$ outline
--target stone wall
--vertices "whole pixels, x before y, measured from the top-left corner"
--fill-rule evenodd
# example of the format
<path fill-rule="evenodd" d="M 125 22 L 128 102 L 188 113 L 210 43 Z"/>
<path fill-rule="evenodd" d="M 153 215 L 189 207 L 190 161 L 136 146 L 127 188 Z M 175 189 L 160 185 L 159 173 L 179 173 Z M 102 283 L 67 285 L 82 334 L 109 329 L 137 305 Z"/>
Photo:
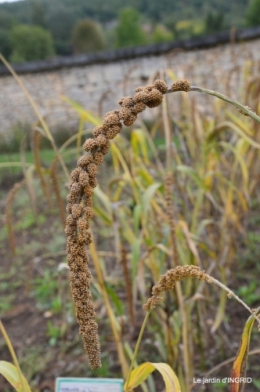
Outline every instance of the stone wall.
<path fill-rule="evenodd" d="M 230 95 L 235 98 L 243 82 L 243 69 L 251 64 L 253 73 L 259 72 L 260 56 L 260 29 L 252 29 L 234 34 L 230 43 L 230 35 L 220 34 L 210 37 L 168 44 L 128 49 L 85 56 L 80 56 L 50 61 L 26 64 L 15 68 L 45 119 L 51 129 L 75 127 L 78 123 L 78 114 L 66 103 L 60 97 L 66 96 L 80 103 L 84 108 L 100 116 L 109 110 L 115 109 L 120 96 L 132 95 L 136 86 L 146 84 L 156 73 L 173 71 L 177 78 L 187 78 L 192 84 L 214 89 Z M 32 124 L 38 120 L 20 87 L 15 80 L 4 67 L 0 67 L 0 132 L 6 135 L 10 134 L 14 126 L 19 123 Z"/>

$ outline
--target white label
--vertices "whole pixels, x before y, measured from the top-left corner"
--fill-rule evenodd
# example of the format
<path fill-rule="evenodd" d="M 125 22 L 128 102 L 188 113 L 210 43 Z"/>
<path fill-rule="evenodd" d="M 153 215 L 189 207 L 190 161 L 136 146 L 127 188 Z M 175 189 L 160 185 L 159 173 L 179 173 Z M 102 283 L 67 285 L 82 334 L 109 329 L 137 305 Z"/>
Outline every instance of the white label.
<path fill-rule="evenodd" d="M 111 379 L 99 378 L 95 379 L 91 378 L 56 378 L 56 385 L 55 392 L 123 392 L 123 379 Z"/>

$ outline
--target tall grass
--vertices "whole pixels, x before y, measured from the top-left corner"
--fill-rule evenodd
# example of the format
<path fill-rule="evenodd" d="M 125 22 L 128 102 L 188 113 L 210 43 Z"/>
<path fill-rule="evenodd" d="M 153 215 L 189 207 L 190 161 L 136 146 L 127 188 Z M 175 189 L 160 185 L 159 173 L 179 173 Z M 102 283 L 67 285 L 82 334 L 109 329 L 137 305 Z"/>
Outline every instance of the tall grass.
<path fill-rule="evenodd" d="M 130 362 L 136 363 L 136 357 L 124 336 L 124 327 L 119 321 L 118 304 L 123 304 L 119 294 L 109 291 L 105 263 L 112 251 L 115 266 L 122 271 L 122 281 L 126 288 L 127 307 L 122 306 L 127 324 L 137 325 L 142 305 L 150 297 L 151 289 L 169 269 L 179 267 L 192 266 L 218 278 L 225 286 L 229 282 L 238 249 L 238 240 L 244 233 L 243 222 L 259 182 L 257 167 L 260 146 L 257 133 L 260 121 L 256 113 L 259 109 L 258 95 L 259 81 L 251 78 L 242 97 L 252 109 L 214 91 L 198 87 L 187 87 L 187 83 L 174 80 L 173 74 L 169 72 L 164 78 L 172 78 L 173 88 L 163 91 L 164 97 L 157 119 L 150 128 L 140 119 L 133 125 L 137 113 L 125 110 L 122 116 L 125 125 L 132 125 L 130 134 L 125 135 L 123 131 L 114 139 L 110 138 L 110 152 L 106 161 L 110 174 L 104 169 L 97 178 L 100 185 L 96 187 L 95 172 L 92 176 L 86 165 L 78 165 L 87 173 L 92 182 L 94 202 L 92 208 L 90 203 L 91 193 L 84 200 L 82 190 L 76 190 L 74 203 L 88 208 L 89 218 L 94 210 L 97 225 L 106 233 L 106 240 L 109 244 L 101 255 L 96 246 L 96 239 L 89 245 L 97 279 L 95 286 L 104 301 L 124 378 L 129 374 Z M 151 360 L 165 362 L 175 370 L 183 391 L 189 391 L 194 374 L 195 352 L 200 352 L 200 366 L 205 367 L 210 334 L 214 334 L 216 343 L 221 341 L 220 326 L 225 316 L 227 296 L 224 291 L 212 294 L 205 282 L 187 279 L 181 285 L 178 281 L 173 290 L 167 291 L 165 301 L 154 309 L 147 325 L 149 336 L 153 336 L 154 348 Z M 59 149 L 44 120 L 39 116 L 44 136 L 50 140 L 56 155 L 52 164 L 46 171 L 41 165 L 39 144 L 34 153 L 35 160 L 33 168 L 41 183 L 43 194 L 49 200 L 47 186 L 53 186 L 62 223 L 64 226 L 64 207 L 59 185 L 68 181 L 68 170 L 63 158 L 64 148 L 77 139 L 77 148 L 75 154 L 79 153 L 85 123 L 89 122 L 96 126 L 102 125 L 101 120 L 83 109 L 73 101 L 66 99 L 80 115 L 79 132 Z M 215 106 L 216 116 L 208 117 L 191 98 L 192 91 L 215 96 L 235 106 L 236 112 L 228 108 L 220 114 Z M 166 92 L 178 94 L 180 116 L 174 117 Z M 100 144 L 86 145 L 97 165 L 97 154 L 106 142 L 100 137 Z M 74 227 L 78 218 L 70 205 L 71 222 L 69 226 Z M 33 201 L 32 180 L 28 180 L 27 185 Z M 144 345 L 140 353 L 142 361 L 146 355 Z M 204 321 L 209 316 L 213 321 L 210 327 Z M 100 233 L 92 226 L 96 238 L 100 239 Z M 78 318 L 82 326 L 84 318 L 78 311 Z M 72 182 L 80 182 L 74 171 Z M 94 134 L 94 141 L 103 133 L 102 132 Z M 12 233 L 10 237 L 11 248 L 14 242 Z M 66 233 L 77 236 L 79 231 Z M 147 386 L 142 384 L 143 391 L 147 390 Z M 63 170 L 59 172 L 58 161 Z M 149 106 L 154 106 L 151 98 Z M 27 95 L 31 103 L 33 99 Z"/>

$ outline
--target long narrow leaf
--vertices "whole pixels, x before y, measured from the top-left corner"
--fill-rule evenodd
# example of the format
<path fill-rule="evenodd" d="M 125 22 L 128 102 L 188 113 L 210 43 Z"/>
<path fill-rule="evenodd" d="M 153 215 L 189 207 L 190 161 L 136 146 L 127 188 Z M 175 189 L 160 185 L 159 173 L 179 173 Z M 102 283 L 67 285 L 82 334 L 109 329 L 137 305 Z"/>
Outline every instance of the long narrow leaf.
<path fill-rule="evenodd" d="M 4 377 L 5 377 L 8 382 L 15 388 L 17 392 L 31 392 L 30 388 L 24 376 L 22 374 L 23 384 L 22 386 L 21 381 L 19 373 L 16 367 L 11 363 L 4 361 L 0 361 L 0 374 Z"/>
<path fill-rule="evenodd" d="M 147 379 L 147 378 L 155 369 L 159 371 L 162 376 L 163 377 L 166 389 L 166 392 L 181 392 L 180 384 L 178 379 L 174 372 L 168 364 L 162 363 L 155 363 L 147 362 L 140 365 L 135 369 L 131 373 L 129 381 L 124 387 L 124 391 L 127 392 L 131 390 L 139 385 Z"/>

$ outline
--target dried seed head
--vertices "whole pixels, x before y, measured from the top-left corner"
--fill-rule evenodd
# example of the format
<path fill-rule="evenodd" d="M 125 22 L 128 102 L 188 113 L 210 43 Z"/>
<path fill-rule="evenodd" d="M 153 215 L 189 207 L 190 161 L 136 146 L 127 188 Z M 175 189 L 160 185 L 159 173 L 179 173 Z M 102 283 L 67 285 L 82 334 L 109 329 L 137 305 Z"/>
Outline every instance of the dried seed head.
<path fill-rule="evenodd" d="M 122 107 L 119 112 L 119 116 L 120 120 L 124 120 L 123 121 L 128 117 L 131 116 L 132 113 L 130 109 L 125 107 Z"/>
<path fill-rule="evenodd" d="M 114 125 L 108 128 L 106 132 L 106 135 L 107 139 L 113 139 L 120 131 L 122 127 L 121 122 L 119 127 L 119 125 Z"/>
<path fill-rule="evenodd" d="M 106 144 L 107 139 L 106 138 L 104 135 L 100 135 L 96 138 L 96 142 L 99 147 L 100 147 Z"/>
<path fill-rule="evenodd" d="M 94 162 L 96 165 L 100 165 L 103 161 L 103 154 L 100 152 L 96 152 L 94 155 Z"/>
<path fill-rule="evenodd" d="M 137 116 L 133 114 L 130 115 L 132 116 L 127 117 L 123 122 L 125 126 L 132 126 L 130 125 L 134 124 L 135 120 L 136 120 Z"/>
<path fill-rule="evenodd" d="M 174 91 L 183 91 L 187 92 L 190 91 L 190 82 L 188 80 L 184 79 L 185 80 L 179 80 L 173 83 L 171 87 L 171 90 Z"/>
<path fill-rule="evenodd" d="M 111 111 L 113 112 L 109 112 L 105 115 L 103 123 L 105 127 L 106 126 L 114 125 L 118 124 L 119 120 L 118 113 L 117 111 Z"/>
<path fill-rule="evenodd" d="M 146 104 L 142 102 L 137 102 L 134 106 L 133 108 L 134 110 L 137 114 L 140 113 L 146 109 Z"/>
<path fill-rule="evenodd" d="M 68 225 L 66 226 L 64 231 L 66 235 L 71 236 L 76 232 L 75 227 L 76 226 L 70 226 Z"/>
<path fill-rule="evenodd" d="M 70 205 L 74 204 L 77 200 L 77 195 L 75 194 L 69 193 L 66 198 L 67 199 L 67 203 Z"/>
<path fill-rule="evenodd" d="M 151 108 L 156 107 L 160 105 L 163 99 L 163 95 L 160 91 L 155 88 L 150 91 L 150 92 L 147 99 L 146 105 Z"/>
<path fill-rule="evenodd" d="M 103 129 L 101 126 L 96 126 L 98 127 L 95 127 L 92 131 L 93 136 L 96 137 L 102 134 L 104 130 Z"/>
<path fill-rule="evenodd" d="M 149 92 L 147 90 L 143 89 L 142 90 L 138 92 L 134 95 L 134 99 L 137 103 L 141 102 L 146 103 L 148 94 Z"/>
<path fill-rule="evenodd" d="M 90 138 L 86 140 L 83 146 L 83 149 L 86 151 L 90 151 L 94 148 L 97 147 L 97 144 L 95 139 Z"/>
<path fill-rule="evenodd" d="M 90 197 L 88 198 L 86 198 L 85 203 L 86 206 L 92 207 L 93 203 L 93 199 Z"/>
<path fill-rule="evenodd" d="M 84 212 L 86 216 L 86 217 L 91 218 L 95 217 L 94 216 L 94 213 L 91 207 L 86 207 L 84 208 Z"/>
<path fill-rule="evenodd" d="M 90 155 L 82 155 L 84 156 L 80 157 L 77 163 L 78 166 L 83 168 L 90 163 L 92 163 L 93 159 L 94 158 Z"/>
<path fill-rule="evenodd" d="M 143 306 L 146 311 L 155 307 L 162 302 L 163 298 L 162 294 L 166 291 L 173 289 L 175 286 L 176 281 L 182 281 L 185 277 L 195 278 L 199 280 L 203 280 L 209 283 L 212 283 L 212 279 L 203 271 L 199 267 L 192 265 L 186 265 L 182 266 L 179 266 L 173 269 L 167 271 L 167 273 L 160 278 L 158 283 L 153 287 L 152 292 L 152 297 L 148 299 L 145 305 Z"/>
<path fill-rule="evenodd" d="M 91 197 L 93 193 L 93 189 L 89 184 L 88 186 L 84 188 L 84 195 L 87 197 Z"/>
<path fill-rule="evenodd" d="M 134 106 L 136 102 L 135 101 L 132 97 L 124 97 L 117 103 L 123 107 L 125 107 L 130 108 Z"/>
<path fill-rule="evenodd" d="M 66 224 L 70 226 L 74 226 L 76 224 L 76 220 L 74 218 L 72 214 L 69 214 L 66 219 Z"/>
<path fill-rule="evenodd" d="M 70 194 L 73 195 L 78 195 L 81 191 L 81 185 L 77 182 L 72 182 L 70 186 Z"/>
<path fill-rule="evenodd" d="M 82 213 L 83 213 L 83 209 L 81 205 L 79 204 L 74 204 L 72 207 L 72 215 L 75 219 L 79 219 L 77 218 L 81 217 Z"/>
<path fill-rule="evenodd" d="M 90 177 L 89 181 L 89 185 L 93 188 L 95 188 L 97 185 L 97 181 L 95 177 Z"/>
<path fill-rule="evenodd" d="M 103 155 L 107 154 L 107 151 L 108 153 L 110 147 L 110 143 L 108 139 L 106 145 L 102 146 L 99 150 Z"/>
<path fill-rule="evenodd" d="M 66 206 L 66 211 L 69 213 L 71 213 L 72 205 L 74 205 L 68 202 Z M 67 199 L 68 201 L 68 196 Z"/>
<path fill-rule="evenodd" d="M 123 106 L 119 112 L 119 116 L 123 121 L 124 125 L 129 126 L 133 124 L 136 119 L 136 115 L 132 113 L 131 109 L 124 107 Z"/>
<path fill-rule="evenodd" d="M 79 168 L 74 169 L 71 173 L 70 176 L 70 178 L 73 179 L 71 180 L 75 182 L 78 181 L 79 175 L 81 171 L 81 169 Z"/>
<path fill-rule="evenodd" d="M 138 86 L 135 88 L 135 92 L 140 92 L 144 90 L 144 87 Z"/>
<path fill-rule="evenodd" d="M 87 167 L 87 171 L 89 175 L 89 177 L 95 177 L 97 173 L 98 169 L 96 165 L 93 163 L 89 164 Z"/>
<path fill-rule="evenodd" d="M 87 221 L 83 218 L 79 218 L 77 221 L 77 225 L 78 229 L 83 231 L 84 230 L 88 229 L 89 227 L 88 221 Z"/>
<path fill-rule="evenodd" d="M 79 176 L 79 181 L 81 185 L 81 186 L 85 188 L 88 184 L 89 178 L 88 174 L 84 171 L 82 170 Z"/>
<path fill-rule="evenodd" d="M 156 79 L 154 82 L 154 84 L 155 88 L 159 90 L 161 93 L 165 94 L 167 92 L 168 88 L 166 83 L 164 83 L 166 82 L 160 79 Z"/>

